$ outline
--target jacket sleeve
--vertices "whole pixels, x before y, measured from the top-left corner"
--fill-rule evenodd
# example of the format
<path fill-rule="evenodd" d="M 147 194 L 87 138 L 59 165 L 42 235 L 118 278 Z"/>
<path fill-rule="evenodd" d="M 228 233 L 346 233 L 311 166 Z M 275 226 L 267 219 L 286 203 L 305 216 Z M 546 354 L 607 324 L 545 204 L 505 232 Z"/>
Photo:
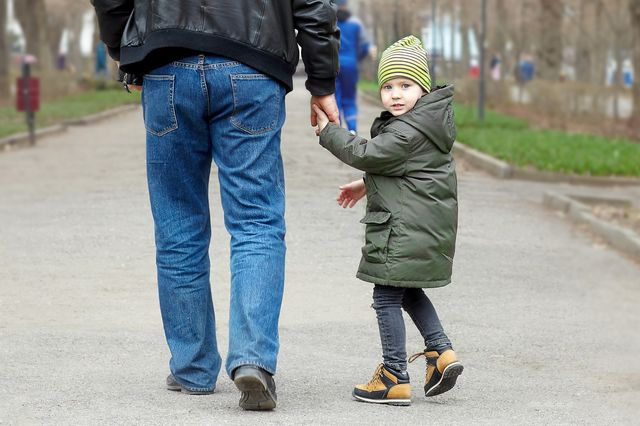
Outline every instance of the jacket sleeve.
<path fill-rule="evenodd" d="M 390 129 L 369 140 L 352 134 L 340 126 L 330 123 L 323 130 L 320 135 L 320 144 L 344 163 L 367 173 L 390 176 L 405 176 L 411 146 L 410 140 L 397 131 Z"/>
<path fill-rule="evenodd" d="M 297 31 L 297 40 L 302 49 L 302 57 L 308 78 L 305 85 L 312 95 L 321 96 L 335 93 L 335 79 L 339 69 L 339 62 L 338 57 L 340 32 L 337 26 L 336 7 L 330 0 L 293 0 L 293 12 L 294 24 Z"/>
<path fill-rule="evenodd" d="M 91 0 L 91 4 L 95 7 L 101 39 L 107 47 L 110 56 L 115 60 L 120 60 L 120 43 L 127 22 L 134 8 L 134 0 Z"/>

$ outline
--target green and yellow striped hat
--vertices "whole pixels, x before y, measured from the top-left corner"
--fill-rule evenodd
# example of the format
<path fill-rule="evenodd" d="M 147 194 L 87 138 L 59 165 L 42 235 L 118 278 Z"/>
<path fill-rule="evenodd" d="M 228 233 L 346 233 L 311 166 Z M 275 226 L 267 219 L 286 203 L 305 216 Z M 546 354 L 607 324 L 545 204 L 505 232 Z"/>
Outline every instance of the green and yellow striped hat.
<path fill-rule="evenodd" d="M 428 93 L 431 91 L 431 79 L 428 66 L 427 53 L 419 39 L 412 35 L 403 38 L 386 49 L 383 53 L 379 64 L 378 73 L 379 89 L 387 82 L 393 79 L 401 77 L 409 78 L 417 83 Z"/>

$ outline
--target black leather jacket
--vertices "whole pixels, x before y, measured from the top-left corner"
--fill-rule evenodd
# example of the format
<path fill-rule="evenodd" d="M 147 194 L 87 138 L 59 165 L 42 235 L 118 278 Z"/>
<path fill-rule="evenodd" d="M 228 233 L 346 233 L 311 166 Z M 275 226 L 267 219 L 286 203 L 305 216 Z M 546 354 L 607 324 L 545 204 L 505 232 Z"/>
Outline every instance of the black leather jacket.
<path fill-rule="evenodd" d="M 148 71 L 150 58 L 160 56 L 169 49 L 184 49 L 228 57 L 250 66 L 282 82 L 288 90 L 292 90 L 292 77 L 299 59 L 298 42 L 302 49 L 302 56 L 308 77 L 306 87 L 314 96 L 335 93 L 335 79 L 338 69 L 339 30 L 336 24 L 336 8 L 332 0 L 90 0 L 96 10 L 101 36 L 113 58 L 120 61 L 121 71 L 133 74 L 143 74 Z"/>

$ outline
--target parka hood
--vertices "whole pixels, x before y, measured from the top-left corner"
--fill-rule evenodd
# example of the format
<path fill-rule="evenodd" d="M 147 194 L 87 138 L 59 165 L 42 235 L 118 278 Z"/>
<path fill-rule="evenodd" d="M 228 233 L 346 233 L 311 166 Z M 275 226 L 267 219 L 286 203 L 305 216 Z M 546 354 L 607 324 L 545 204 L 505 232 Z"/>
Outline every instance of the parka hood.
<path fill-rule="evenodd" d="M 447 153 L 451 151 L 454 142 L 456 138 L 456 130 L 454 121 L 453 102 L 454 87 L 450 85 L 438 87 L 430 93 L 425 95 L 419 99 L 413 109 L 402 115 L 395 117 L 388 111 L 384 111 L 381 115 L 374 123 L 372 127 L 372 136 L 377 135 L 381 131 L 383 127 L 394 121 L 402 121 L 410 125 L 423 134 L 443 152 Z"/>

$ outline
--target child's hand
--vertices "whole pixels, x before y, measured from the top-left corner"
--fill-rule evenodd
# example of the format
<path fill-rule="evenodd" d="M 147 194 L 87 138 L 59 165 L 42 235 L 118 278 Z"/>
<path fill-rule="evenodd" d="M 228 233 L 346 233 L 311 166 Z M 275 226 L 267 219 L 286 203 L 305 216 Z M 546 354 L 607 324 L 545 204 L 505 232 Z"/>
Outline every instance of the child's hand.
<path fill-rule="evenodd" d="M 316 135 L 319 136 L 322 131 L 330 121 L 328 117 L 317 105 L 313 104 L 312 107 L 317 116 L 317 120 L 318 126 L 316 130 Z"/>
<path fill-rule="evenodd" d="M 350 183 L 339 187 L 341 191 L 337 199 L 338 204 L 344 208 L 352 208 L 360 199 L 366 195 L 366 189 L 365 184 L 363 178 L 358 180 Z"/>

